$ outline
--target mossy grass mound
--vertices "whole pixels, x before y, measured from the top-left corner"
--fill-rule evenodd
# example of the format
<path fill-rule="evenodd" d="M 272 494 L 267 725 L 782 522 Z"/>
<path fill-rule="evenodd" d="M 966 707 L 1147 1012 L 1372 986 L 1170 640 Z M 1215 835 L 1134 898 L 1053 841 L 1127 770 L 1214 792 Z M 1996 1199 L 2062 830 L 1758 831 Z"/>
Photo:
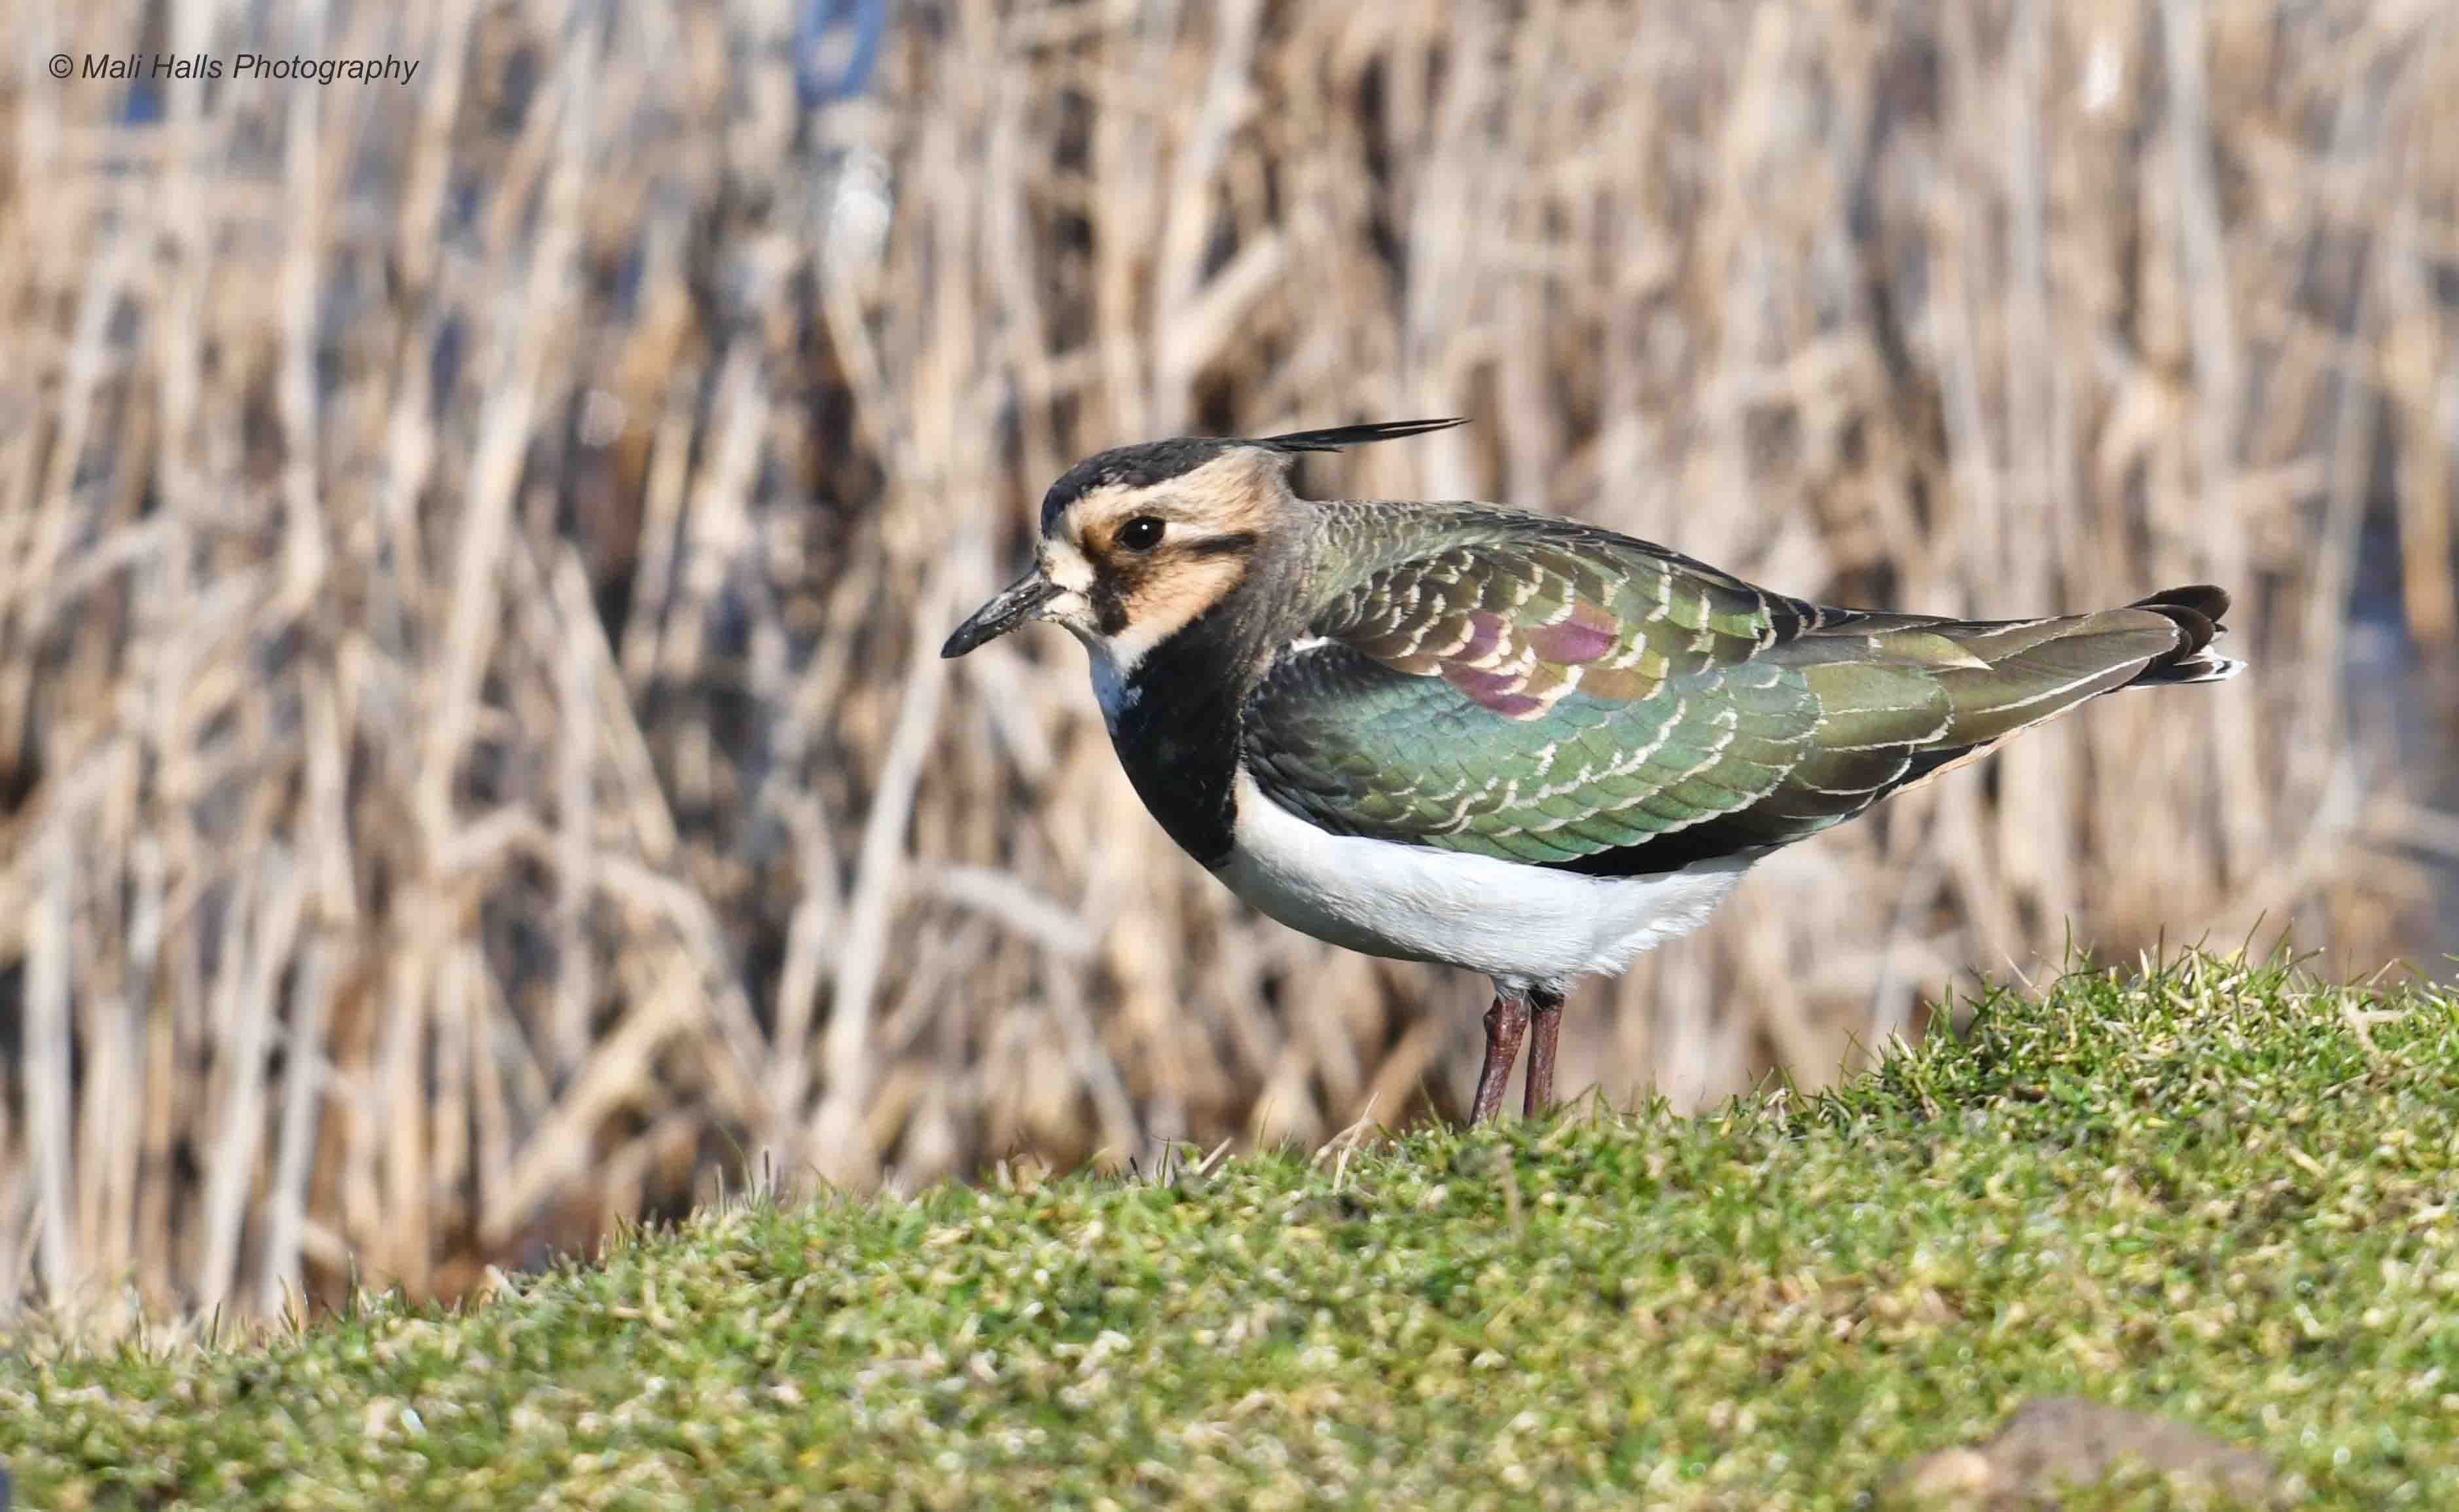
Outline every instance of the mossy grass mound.
<path fill-rule="evenodd" d="M 2459 1507 L 2459 1007 L 2448 995 L 2320 987 L 2289 968 L 2193 956 L 2145 974 L 2071 975 L 2042 998 L 1989 992 L 1960 1037 L 1940 1036 L 1828 1093 L 1758 1095 L 1693 1119 L 1581 1107 L 1540 1124 L 1353 1139 L 1325 1153 L 1235 1158 L 1141 1179 L 1015 1177 L 895 1198 L 735 1206 L 507 1287 L 457 1313 L 376 1298 L 272 1338 L 160 1351 L 19 1346 L 0 1365 L 0 1451 L 32 1506 L 753 1507 L 1195 1505 L 1858 1507 L 1913 1456 L 1985 1437 L 2028 1397 L 2073 1395 L 2184 1422 L 2261 1452 L 2319 1506 Z M 2148 1504 L 2142 1483 L 2066 1505 Z"/>

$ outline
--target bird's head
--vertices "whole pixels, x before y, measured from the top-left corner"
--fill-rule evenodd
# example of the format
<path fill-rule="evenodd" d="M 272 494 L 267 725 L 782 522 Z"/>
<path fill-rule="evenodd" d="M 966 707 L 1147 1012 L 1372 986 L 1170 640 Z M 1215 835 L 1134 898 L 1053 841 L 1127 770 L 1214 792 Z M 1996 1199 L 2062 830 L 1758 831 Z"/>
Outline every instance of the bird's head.
<path fill-rule="evenodd" d="M 1181 437 L 1110 450 L 1078 463 L 1050 487 L 1042 501 L 1034 569 L 978 608 L 949 637 L 941 655 L 956 658 L 1033 619 L 1054 620 L 1073 631 L 1114 673 L 1131 670 L 1146 652 L 1226 598 L 1248 576 L 1260 556 L 1296 523 L 1295 512 L 1306 508 L 1290 488 L 1288 471 L 1295 454 L 1420 433 L 1461 423 L 1447 419 L 1356 426 L 1256 439 Z"/>

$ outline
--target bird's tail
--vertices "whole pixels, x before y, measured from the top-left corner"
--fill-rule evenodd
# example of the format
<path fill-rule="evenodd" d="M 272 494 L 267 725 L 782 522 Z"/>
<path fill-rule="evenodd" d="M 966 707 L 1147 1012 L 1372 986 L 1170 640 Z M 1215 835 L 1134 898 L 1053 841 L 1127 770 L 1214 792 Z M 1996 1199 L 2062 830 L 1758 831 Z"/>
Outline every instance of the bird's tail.
<path fill-rule="evenodd" d="M 2162 591 L 2120 609 L 2023 620 L 1958 620 L 1926 617 L 1860 614 L 1837 619 L 1801 641 L 1790 655 L 1836 664 L 1804 667 L 1830 716 L 1821 725 L 1821 740 L 1848 750 L 1903 744 L 1916 750 L 1953 758 L 2045 721 L 2095 697 L 2126 687 L 2212 682 L 2231 677 L 2242 667 L 2216 650 L 2229 597 L 2216 586 L 2195 585 Z"/>
<path fill-rule="evenodd" d="M 2165 590 L 2119 609 L 2028 620 L 1986 621 L 1837 609 L 1818 609 L 1815 628 L 1767 654 L 1795 670 L 1818 702 L 1819 716 L 1803 750 L 1775 791 L 1724 817 L 1692 828 L 1686 845 L 1659 839 L 1630 853 L 1654 867 L 1707 844 L 1732 848 L 1788 844 L 1857 814 L 1883 797 L 1978 759 L 2009 737 L 2104 694 L 2133 686 L 2217 682 L 2243 669 L 2216 650 L 2229 596 L 2217 586 L 2195 585 Z"/>
<path fill-rule="evenodd" d="M 2226 591 L 2208 583 L 2166 589 L 2137 601 L 2128 607 L 2152 610 L 2170 619 L 2185 632 L 2185 640 L 2178 649 L 2153 662 L 2127 686 L 2210 682 L 2230 679 L 2244 669 L 2246 662 L 2219 655 L 2217 644 L 2224 630 L 2220 622 L 2231 601 Z"/>

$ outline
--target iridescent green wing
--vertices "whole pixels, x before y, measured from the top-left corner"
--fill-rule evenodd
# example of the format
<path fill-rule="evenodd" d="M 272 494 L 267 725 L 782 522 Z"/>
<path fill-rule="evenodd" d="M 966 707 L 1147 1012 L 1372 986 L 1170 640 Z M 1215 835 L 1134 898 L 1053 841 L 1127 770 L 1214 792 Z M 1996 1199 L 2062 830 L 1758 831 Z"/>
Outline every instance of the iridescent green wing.
<path fill-rule="evenodd" d="M 1345 584 L 1326 596 L 1297 647 L 1276 661 L 1247 710 L 1247 766 L 1269 796 L 1329 829 L 1539 863 L 1563 863 L 1632 847 L 1767 796 L 1799 762 L 1819 714 L 1805 679 L 1762 656 L 1810 622 L 1807 608 L 1648 544 L 1567 521 L 1479 511 L 1412 511 L 1373 521 Z"/>
<path fill-rule="evenodd" d="M 1273 662 L 1246 710 L 1245 764 L 1267 796 L 1327 829 L 1542 864 L 1632 872 L 1801 839 L 2007 734 L 2129 681 L 2188 639 L 2167 610 L 2132 609 L 2039 621 L 1968 622 L 1814 608 L 1640 541 L 1566 521 L 1474 510 L 1412 510 L 1339 537 L 1307 634 Z"/>

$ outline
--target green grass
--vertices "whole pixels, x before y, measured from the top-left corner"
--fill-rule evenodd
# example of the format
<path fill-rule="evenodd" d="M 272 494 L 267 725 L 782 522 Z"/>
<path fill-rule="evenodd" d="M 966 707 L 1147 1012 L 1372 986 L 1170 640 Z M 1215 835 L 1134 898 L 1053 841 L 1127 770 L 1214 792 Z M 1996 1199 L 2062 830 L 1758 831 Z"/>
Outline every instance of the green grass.
<path fill-rule="evenodd" d="M 2175 1418 L 2266 1451 L 2327 1506 L 2459 1505 L 2459 1005 L 2427 992 L 2379 997 L 2196 957 L 2145 978 L 2073 976 L 2042 1000 L 1993 994 L 1961 1040 L 1939 1040 L 1831 1095 L 1757 1097 L 1689 1122 L 1645 1113 L 1359 1143 L 1345 1158 L 1253 1157 L 1160 1181 L 1038 1179 L 783 1209 L 754 1204 L 616 1244 L 599 1262 L 528 1279 L 460 1315 L 379 1301 L 267 1342 L 0 1361 L 0 1450 L 31 1506 L 1542 1506 L 1855 1507 L 1907 1457 L 1986 1435 L 2025 1397 L 2070 1392 Z"/>

